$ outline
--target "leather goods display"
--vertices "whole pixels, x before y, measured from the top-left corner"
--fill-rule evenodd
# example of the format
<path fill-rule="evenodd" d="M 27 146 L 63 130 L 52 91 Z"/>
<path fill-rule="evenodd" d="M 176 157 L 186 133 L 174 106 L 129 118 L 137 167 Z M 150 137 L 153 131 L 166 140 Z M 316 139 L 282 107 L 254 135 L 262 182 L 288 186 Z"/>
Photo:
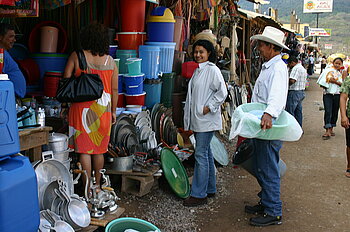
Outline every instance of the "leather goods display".
<path fill-rule="evenodd" d="M 82 71 L 80 76 L 77 77 L 73 76 L 70 78 L 63 78 L 60 80 L 56 96 L 57 100 L 61 102 L 81 102 L 90 101 L 98 99 L 102 96 L 104 87 L 101 79 L 98 74 L 87 73 L 87 65 L 85 56 L 82 50 L 78 50 L 77 53 L 79 61 L 79 66 Z"/>

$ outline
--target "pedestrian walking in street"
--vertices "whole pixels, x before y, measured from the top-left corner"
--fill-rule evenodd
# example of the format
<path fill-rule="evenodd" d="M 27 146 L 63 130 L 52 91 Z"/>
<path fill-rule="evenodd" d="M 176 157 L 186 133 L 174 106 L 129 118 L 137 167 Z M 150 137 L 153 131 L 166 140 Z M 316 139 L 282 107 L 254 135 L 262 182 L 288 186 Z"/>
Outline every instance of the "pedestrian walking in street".
<path fill-rule="evenodd" d="M 304 92 L 306 84 L 307 74 L 306 70 L 295 56 L 291 56 L 288 60 L 288 67 L 290 68 L 289 83 L 288 97 L 287 98 L 286 109 L 289 113 L 295 117 L 301 127 L 302 127 L 303 114 L 302 113 L 302 102 L 305 97 L 305 92 Z"/>
<path fill-rule="evenodd" d="M 252 102 L 268 104 L 261 119 L 261 126 L 262 130 L 267 130 L 272 128 L 272 119 L 278 117 L 283 110 L 286 104 L 288 88 L 288 72 L 287 67 L 281 58 L 281 53 L 282 49 L 290 50 L 284 44 L 284 33 L 274 27 L 266 26 L 262 34 L 253 36 L 252 35 L 251 40 L 257 40 L 259 53 L 265 60 L 258 78 L 255 84 L 252 98 Z M 282 141 L 278 140 L 264 140 L 253 138 L 253 144 L 254 148 L 253 155 L 253 162 L 255 175 L 262 190 L 258 194 L 260 200 L 258 205 L 245 207 L 245 212 L 259 215 L 250 219 L 250 224 L 256 226 L 278 225 L 282 223 L 282 202 L 280 196 L 280 172 L 278 163 L 280 158 L 279 153 L 282 146 Z"/>
<path fill-rule="evenodd" d="M 200 65 L 195 71 L 188 85 L 188 91 L 184 111 L 184 126 L 185 130 L 193 130 L 196 142 L 194 158 L 195 156 L 195 161 L 194 174 L 192 183 L 190 196 L 182 204 L 189 207 L 201 205 L 207 203 L 207 197 L 211 197 L 215 196 L 216 190 L 216 181 L 214 160 L 212 151 L 210 147 L 210 143 L 215 131 L 222 129 L 221 106 L 227 95 L 227 89 L 222 75 L 219 68 L 215 65 L 216 59 L 216 53 L 212 42 L 205 40 L 197 40 L 193 46 L 193 54 L 194 60 Z"/>
<path fill-rule="evenodd" d="M 337 58 L 333 59 L 333 64 L 330 68 L 325 70 L 326 73 L 324 73 L 326 81 L 329 85 L 328 89 L 324 87 L 323 95 L 324 113 L 324 129 L 326 130 L 322 137 L 325 141 L 331 138 L 331 136 L 335 136 L 333 129 L 336 125 L 338 117 L 339 108 L 340 92 L 340 87 L 342 84 L 344 78 L 342 72 L 343 62 L 342 58 Z"/>
<path fill-rule="evenodd" d="M 311 75 L 309 76 L 313 75 L 314 71 L 314 66 L 315 60 L 312 54 L 310 54 L 309 59 L 308 69 L 307 71 L 308 75 Z"/>

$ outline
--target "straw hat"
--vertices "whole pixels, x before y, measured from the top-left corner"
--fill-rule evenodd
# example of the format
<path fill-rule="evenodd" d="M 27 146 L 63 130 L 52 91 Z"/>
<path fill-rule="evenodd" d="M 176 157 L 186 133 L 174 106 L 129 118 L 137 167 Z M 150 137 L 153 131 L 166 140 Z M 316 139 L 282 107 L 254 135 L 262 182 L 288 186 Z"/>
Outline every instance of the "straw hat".
<path fill-rule="evenodd" d="M 199 40 L 206 40 L 212 43 L 214 47 L 215 48 L 217 44 L 217 39 L 215 35 L 213 34 L 211 30 L 207 29 L 208 30 L 205 30 L 199 33 L 195 36 L 194 41 L 195 42 Z"/>
<path fill-rule="evenodd" d="M 252 36 L 250 39 L 253 40 L 259 40 L 264 41 L 269 43 L 274 44 L 285 49 L 290 50 L 284 43 L 284 39 L 285 37 L 284 32 L 276 28 L 270 26 L 266 26 L 262 34 Z"/>

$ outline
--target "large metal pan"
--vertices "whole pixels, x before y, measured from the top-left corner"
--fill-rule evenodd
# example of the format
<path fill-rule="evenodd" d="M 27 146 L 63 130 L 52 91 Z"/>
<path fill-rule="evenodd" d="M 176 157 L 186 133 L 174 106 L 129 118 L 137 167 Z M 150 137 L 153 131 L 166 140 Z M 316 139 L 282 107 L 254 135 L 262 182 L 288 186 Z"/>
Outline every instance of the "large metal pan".
<path fill-rule="evenodd" d="M 63 181 L 67 184 L 67 190 L 69 195 L 71 195 L 73 190 L 73 181 L 70 174 L 68 170 L 64 165 L 63 163 L 55 159 L 52 159 L 52 152 L 43 152 L 43 158 L 42 162 L 39 163 L 34 166 L 35 172 L 37 177 L 38 189 L 39 201 L 42 201 L 46 188 L 51 184 L 51 182 L 61 179 Z M 42 202 L 39 202 L 40 204 L 41 209 L 45 209 L 42 206 Z"/>

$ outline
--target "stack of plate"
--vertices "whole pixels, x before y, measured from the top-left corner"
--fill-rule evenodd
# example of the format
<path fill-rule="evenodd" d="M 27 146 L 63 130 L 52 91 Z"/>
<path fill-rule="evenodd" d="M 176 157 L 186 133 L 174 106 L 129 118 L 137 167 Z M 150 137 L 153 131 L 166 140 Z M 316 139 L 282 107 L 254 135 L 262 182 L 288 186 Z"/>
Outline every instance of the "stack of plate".
<path fill-rule="evenodd" d="M 160 104 L 155 104 L 153 108 L 152 107 L 151 117 L 151 121 L 152 127 L 155 132 L 157 140 L 160 141 L 164 142 L 169 145 L 173 145 L 177 144 L 177 129 L 172 119 L 172 110 L 169 108 L 167 108 Z"/>
<path fill-rule="evenodd" d="M 157 144 L 156 135 L 154 131 L 152 131 L 152 124 L 150 114 L 151 113 L 147 110 L 148 111 L 143 111 L 138 114 L 136 118 L 134 123 L 140 133 L 139 134 L 140 143 L 141 143 L 144 150 L 147 151 L 156 147 L 157 147 Z"/>
<path fill-rule="evenodd" d="M 139 145 L 139 141 L 133 121 L 128 115 L 122 114 L 118 116 L 116 123 L 112 126 L 110 143 L 111 143 L 113 147 L 118 147 L 119 150 L 124 151 L 128 154 L 133 154 L 136 152 L 141 150 L 140 146 Z"/>

